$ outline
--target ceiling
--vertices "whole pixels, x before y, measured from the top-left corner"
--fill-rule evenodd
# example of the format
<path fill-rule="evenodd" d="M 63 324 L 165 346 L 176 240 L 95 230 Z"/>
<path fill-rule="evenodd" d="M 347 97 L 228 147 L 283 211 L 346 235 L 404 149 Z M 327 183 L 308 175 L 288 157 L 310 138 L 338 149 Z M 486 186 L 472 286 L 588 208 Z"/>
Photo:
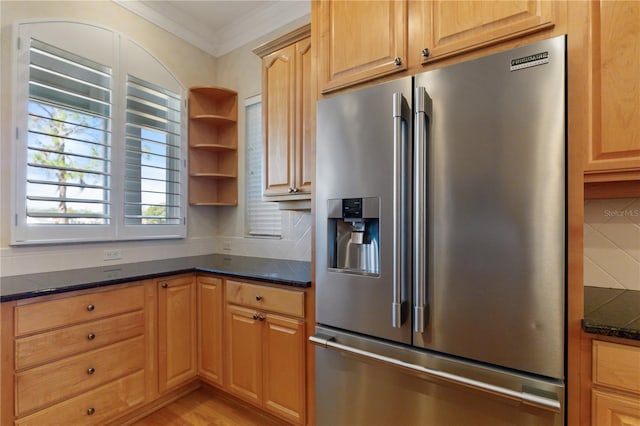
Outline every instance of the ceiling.
<path fill-rule="evenodd" d="M 239 0 L 114 0 L 113 1 L 142 17 L 216 57 L 220 56 L 310 13 L 310 0 L 263 0 L 257 1 Z"/>

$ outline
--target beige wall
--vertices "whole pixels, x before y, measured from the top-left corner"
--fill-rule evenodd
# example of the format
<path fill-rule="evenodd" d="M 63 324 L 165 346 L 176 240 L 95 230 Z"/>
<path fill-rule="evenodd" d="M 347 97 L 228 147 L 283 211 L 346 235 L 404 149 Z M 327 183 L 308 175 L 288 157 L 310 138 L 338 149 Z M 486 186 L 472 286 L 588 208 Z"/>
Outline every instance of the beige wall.
<path fill-rule="evenodd" d="M 261 94 L 261 59 L 252 52 L 254 48 L 302 26 L 309 22 L 310 16 L 305 16 L 261 38 L 218 58 L 216 75 L 218 84 L 237 91 L 239 103 L 238 118 L 238 143 L 239 157 L 238 180 L 239 204 L 237 209 L 219 209 L 217 219 L 217 252 L 266 257 L 275 257 L 309 261 L 311 256 L 311 212 L 282 211 L 282 238 L 277 240 L 245 238 L 245 163 L 245 128 L 244 105 L 246 98 Z"/>
<path fill-rule="evenodd" d="M 0 181 L 0 275 L 7 275 L 31 271 L 75 268 L 81 266 L 101 266 L 106 264 L 103 260 L 103 249 L 117 247 L 122 249 L 123 259 L 117 262 L 137 261 L 152 258 L 163 258 L 212 252 L 215 246 L 216 208 L 188 208 L 188 238 L 184 240 L 171 240 L 159 242 L 112 243 L 39 247 L 9 248 L 11 188 L 10 180 L 12 163 L 12 111 L 14 46 L 13 25 L 20 20 L 64 19 L 90 23 L 120 32 L 145 48 L 166 65 L 186 88 L 196 85 L 216 84 L 216 58 L 189 44 L 110 1 L 0 1 L 1 34 L 1 108 L 0 158 L 1 162 Z"/>
<path fill-rule="evenodd" d="M 284 212 L 282 216 L 283 226 L 283 238 L 278 240 L 244 238 L 245 183 L 244 178 L 244 100 L 261 92 L 261 61 L 250 49 L 309 22 L 307 16 L 217 59 L 110 1 L 86 1 L 0 1 L 1 43 L 0 72 L 1 76 L 0 131 L 0 277 L 24 273 L 97 266 L 109 267 L 119 263 L 219 252 L 243 255 L 287 258 L 301 260 L 310 260 L 311 246 L 311 216 L 309 212 Z M 217 85 L 237 90 L 239 97 L 239 203 L 238 208 L 190 207 L 188 213 L 188 234 L 185 240 L 100 243 L 21 247 L 10 247 L 10 220 L 12 153 L 12 114 L 14 43 L 13 24 L 23 20 L 40 20 L 45 18 L 71 20 L 90 23 L 120 32 L 144 47 L 166 65 L 186 88 L 197 85 Z M 103 262 L 103 250 L 119 247 L 123 256 L 122 260 Z"/>

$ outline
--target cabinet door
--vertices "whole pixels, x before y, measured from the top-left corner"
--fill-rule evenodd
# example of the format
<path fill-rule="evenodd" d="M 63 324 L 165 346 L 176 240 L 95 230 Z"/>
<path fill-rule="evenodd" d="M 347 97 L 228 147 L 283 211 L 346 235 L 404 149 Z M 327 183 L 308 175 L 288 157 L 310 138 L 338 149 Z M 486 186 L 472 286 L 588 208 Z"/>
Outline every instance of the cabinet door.
<path fill-rule="evenodd" d="M 256 311 L 231 305 L 228 305 L 226 326 L 227 330 L 227 361 L 225 365 L 227 372 L 229 391 L 234 394 L 255 404 L 259 404 L 261 400 L 261 383 L 262 377 L 261 354 L 261 323 L 257 317 Z"/>
<path fill-rule="evenodd" d="M 303 321 L 267 314 L 264 324 L 263 364 L 264 376 L 264 407 L 273 413 L 297 424 L 304 424 L 305 420 L 305 330 Z"/>
<path fill-rule="evenodd" d="M 407 0 L 389 1 L 348 1 L 334 0 L 319 2 L 318 17 L 318 29 L 322 42 L 318 50 L 320 90 L 324 93 L 366 81 L 406 69 L 407 47 Z"/>
<path fill-rule="evenodd" d="M 194 276 L 181 278 L 167 279 L 158 281 L 158 335 L 159 391 L 162 392 L 175 386 L 185 383 L 197 376 L 196 290 L 196 284 Z"/>
<path fill-rule="evenodd" d="M 289 193 L 289 189 L 294 187 L 294 177 L 293 166 L 294 158 L 292 140 L 294 133 L 295 77 L 295 45 L 290 45 L 264 57 L 263 62 L 263 112 L 265 143 L 264 154 L 266 158 L 264 174 L 264 195 L 280 195 Z"/>
<path fill-rule="evenodd" d="M 223 357 L 222 333 L 223 329 L 223 305 L 222 280 L 218 278 L 208 277 L 198 277 L 198 339 L 199 343 L 198 360 L 198 365 L 199 375 L 203 377 L 212 383 L 221 386 L 223 385 L 222 363 Z"/>
<path fill-rule="evenodd" d="M 547 29 L 553 28 L 552 16 L 555 6 L 553 2 L 543 0 L 495 1 L 445 1 L 422 2 L 423 48 L 429 48 L 429 55 L 423 57 L 423 62 L 450 57 L 486 46 Z"/>
<path fill-rule="evenodd" d="M 594 426 L 632 426 L 640 424 L 640 399 L 636 396 L 626 396 L 608 393 L 597 390 L 592 390 L 592 405 L 593 415 L 591 424 Z"/>
<path fill-rule="evenodd" d="M 586 153 L 585 169 L 587 173 L 597 172 L 592 176 L 587 176 L 584 180 L 616 180 L 620 177 L 596 176 L 600 173 L 610 171 L 640 171 L 640 1 L 603 1 L 589 3 L 589 21 L 591 28 L 583 45 L 588 49 L 582 53 L 591 69 L 590 129 L 591 140 Z M 637 180 L 640 173 L 636 173 Z"/>
<path fill-rule="evenodd" d="M 312 83 L 313 73 L 311 56 L 311 41 L 309 37 L 296 43 L 295 47 L 296 61 L 296 100 L 295 104 L 296 124 L 295 146 L 294 150 L 295 160 L 295 187 L 301 192 L 310 193 L 312 178 L 314 171 L 315 155 L 313 151 L 315 126 L 315 93 Z"/>

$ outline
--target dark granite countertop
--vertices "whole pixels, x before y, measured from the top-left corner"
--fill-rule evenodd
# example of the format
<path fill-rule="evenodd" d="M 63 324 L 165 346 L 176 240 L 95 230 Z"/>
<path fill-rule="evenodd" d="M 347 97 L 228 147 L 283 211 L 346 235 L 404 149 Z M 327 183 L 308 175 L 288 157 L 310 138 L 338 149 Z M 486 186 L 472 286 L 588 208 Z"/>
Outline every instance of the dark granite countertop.
<path fill-rule="evenodd" d="M 0 278 L 0 302 L 23 299 L 32 297 L 111 285 L 132 281 L 154 278 L 188 272 L 206 272 L 303 288 L 311 286 L 311 273 L 310 262 L 215 254 L 115 265 L 4 277 Z"/>
<path fill-rule="evenodd" d="M 584 311 L 583 330 L 590 333 L 640 340 L 640 291 L 594 287 L 586 286 L 584 290 Z"/>

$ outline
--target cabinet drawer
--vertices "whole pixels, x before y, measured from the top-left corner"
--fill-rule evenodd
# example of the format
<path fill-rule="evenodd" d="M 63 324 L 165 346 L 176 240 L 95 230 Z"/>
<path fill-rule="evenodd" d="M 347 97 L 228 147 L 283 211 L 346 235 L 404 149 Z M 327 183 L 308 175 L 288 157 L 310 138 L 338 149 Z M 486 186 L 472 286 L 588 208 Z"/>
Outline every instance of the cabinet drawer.
<path fill-rule="evenodd" d="M 593 342 L 593 380 L 594 384 L 603 385 L 622 390 L 640 393 L 640 347 L 636 347 L 595 340 Z"/>
<path fill-rule="evenodd" d="M 144 371 L 140 371 L 63 402 L 29 416 L 16 420 L 15 425 L 20 426 L 63 425 L 67 426 L 76 425 L 86 425 L 103 424 L 132 407 L 144 402 Z"/>
<path fill-rule="evenodd" d="M 304 317 L 304 294 L 302 291 L 288 290 L 272 287 L 244 283 L 227 280 L 227 302 L 279 313 L 300 317 Z"/>
<path fill-rule="evenodd" d="M 93 388 L 144 368 L 145 349 L 144 344 L 144 337 L 140 336 L 92 351 L 38 367 L 16 374 L 16 414 L 21 415 L 33 410 L 39 409 L 73 395 Z"/>
<path fill-rule="evenodd" d="M 69 325 L 126 312 L 142 309 L 144 302 L 144 286 L 137 286 L 102 292 L 98 292 L 65 298 L 17 306 L 15 310 L 15 335 L 19 336 Z"/>
<path fill-rule="evenodd" d="M 85 323 L 31 336 L 15 339 L 15 358 L 16 370 L 22 369 L 69 356 L 81 353 L 140 335 L 144 333 L 144 312 L 140 310 L 134 312 Z"/>

